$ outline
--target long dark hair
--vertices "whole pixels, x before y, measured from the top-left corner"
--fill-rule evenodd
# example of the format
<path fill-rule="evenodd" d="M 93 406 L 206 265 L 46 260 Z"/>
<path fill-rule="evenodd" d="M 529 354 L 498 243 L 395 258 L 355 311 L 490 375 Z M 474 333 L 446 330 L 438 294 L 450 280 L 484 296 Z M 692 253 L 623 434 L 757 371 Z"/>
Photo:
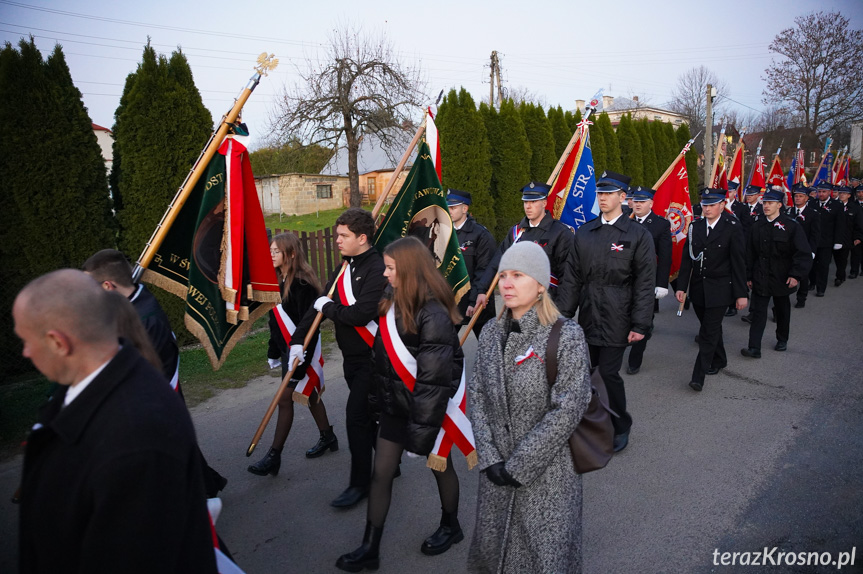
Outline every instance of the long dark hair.
<path fill-rule="evenodd" d="M 117 327 L 118 335 L 134 346 L 144 358 L 156 368 L 159 372 L 163 371 L 162 361 L 155 350 L 135 308 L 128 299 L 117 291 L 107 291 L 105 299 L 114 316 Z"/>
<path fill-rule="evenodd" d="M 445 307 L 453 324 L 459 324 L 462 318 L 456 306 L 452 290 L 436 267 L 429 249 L 414 237 L 405 237 L 389 244 L 383 254 L 395 260 L 397 282 L 398 286 L 394 291 L 392 300 L 384 298 L 379 305 L 379 314 L 384 316 L 393 302 L 402 320 L 402 324 L 408 333 L 417 333 L 415 320 L 416 314 L 430 299 L 436 299 Z"/>
<path fill-rule="evenodd" d="M 272 238 L 271 243 L 275 243 L 277 248 L 283 255 L 288 264 L 288 271 L 282 276 L 282 268 L 275 268 L 279 280 L 282 284 L 282 302 L 286 304 L 291 284 L 295 278 L 312 285 L 320 295 L 321 286 L 319 281 L 307 260 L 298 237 L 292 233 L 281 233 Z"/>

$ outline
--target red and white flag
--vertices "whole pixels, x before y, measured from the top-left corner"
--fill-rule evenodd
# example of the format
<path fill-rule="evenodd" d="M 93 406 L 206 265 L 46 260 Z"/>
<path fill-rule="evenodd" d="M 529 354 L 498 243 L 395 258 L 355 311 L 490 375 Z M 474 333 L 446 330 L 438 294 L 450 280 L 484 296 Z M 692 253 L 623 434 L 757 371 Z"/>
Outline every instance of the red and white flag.
<path fill-rule="evenodd" d="M 352 291 L 351 276 L 351 269 L 349 264 L 345 268 L 338 282 L 338 287 L 337 291 L 342 305 L 349 306 L 356 304 L 356 299 Z M 370 347 L 374 346 L 373 345 L 378 326 L 373 319 L 367 325 L 354 327 L 363 340 Z"/>
<path fill-rule="evenodd" d="M 434 116 L 429 105 L 427 109 L 426 128 L 426 138 L 431 154 L 431 159 L 435 166 L 435 170 L 438 176 L 438 180 L 442 182 L 442 170 L 440 146 L 438 131 L 434 122 Z"/>
<path fill-rule="evenodd" d="M 669 174 L 657 187 L 654 197 L 654 210 L 668 220 L 670 224 L 673 243 L 672 260 L 669 279 L 673 280 L 678 276 L 683 250 L 683 246 L 688 230 L 693 218 L 688 185 L 688 176 L 685 159 L 685 154 L 691 144 L 691 141 L 677 157 Z"/>
<path fill-rule="evenodd" d="M 769 186 L 777 186 L 784 190 L 786 195 L 785 204 L 787 206 L 792 204 L 791 199 L 790 191 L 787 186 L 785 177 L 778 154 L 774 156 L 774 158 L 769 175 L 768 174 L 766 185 Z"/>

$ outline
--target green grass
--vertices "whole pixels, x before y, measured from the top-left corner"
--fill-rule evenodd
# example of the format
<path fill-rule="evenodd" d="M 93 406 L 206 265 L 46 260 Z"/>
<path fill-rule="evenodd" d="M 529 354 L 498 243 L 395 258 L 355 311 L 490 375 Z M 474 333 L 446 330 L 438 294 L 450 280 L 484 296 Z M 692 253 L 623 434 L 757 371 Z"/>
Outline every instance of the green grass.
<path fill-rule="evenodd" d="M 265 217 L 265 226 L 269 229 L 283 229 L 295 231 L 302 231 L 311 232 L 332 227 L 340 214 L 344 212 L 345 208 L 339 208 L 320 212 L 301 215 L 273 215 Z M 366 204 L 361 207 L 367 210 L 371 211 L 375 205 L 371 204 Z M 384 214 L 390 205 L 386 204 L 383 209 Z"/>

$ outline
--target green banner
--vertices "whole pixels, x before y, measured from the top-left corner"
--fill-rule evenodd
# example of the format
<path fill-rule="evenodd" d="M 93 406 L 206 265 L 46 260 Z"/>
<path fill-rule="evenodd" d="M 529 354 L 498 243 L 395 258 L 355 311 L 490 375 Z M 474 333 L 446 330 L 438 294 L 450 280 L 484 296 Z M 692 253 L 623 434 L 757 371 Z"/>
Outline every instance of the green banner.
<path fill-rule="evenodd" d="M 470 290 L 470 282 L 446 201 L 446 194 L 438 178 L 427 143 L 423 140 L 420 144 L 418 154 L 404 184 L 394 200 L 375 235 L 374 244 L 381 253 L 390 242 L 409 235 L 416 237 L 428 246 L 439 269 L 453 290 L 457 302 Z"/>

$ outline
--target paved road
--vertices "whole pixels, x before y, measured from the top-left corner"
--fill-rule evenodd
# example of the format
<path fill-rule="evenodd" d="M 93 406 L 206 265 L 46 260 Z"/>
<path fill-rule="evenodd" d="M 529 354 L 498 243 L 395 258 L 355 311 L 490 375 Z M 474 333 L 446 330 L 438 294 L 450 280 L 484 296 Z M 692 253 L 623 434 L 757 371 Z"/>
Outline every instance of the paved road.
<path fill-rule="evenodd" d="M 835 567 L 771 566 L 767 568 L 714 565 L 714 553 L 756 551 L 776 546 L 779 552 L 847 552 L 857 545 L 855 567 L 845 566 L 841 572 L 863 572 L 863 357 L 863 278 L 829 289 L 825 298 L 810 298 L 805 310 L 793 310 L 789 352 L 773 352 L 772 324 L 768 324 L 762 360 L 745 359 L 738 354 L 747 339 L 747 326 L 737 317 L 725 319 L 724 330 L 730 365 L 720 374 L 709 378 L 702 394 L 686 387 L 696 351 L 697 320 L 691 310 L 678 319 L 672 299 L 664 299 L 640 374 L 625 377 L 634 423 L 630 445 L 603 470 L 584 477 L 584 556 L 586 573 L 681 572 L 833 572 Z M 343 448 L 314 461 L 305 459 L 302 453 L 318 435 L 308 411 L 298 406 L 294 429 L 287 443 L 280 476 L 260 478 L 245 472 L 247 445 L 279 381 L 265 376 L 238 390 L 230 390 L 194 409 L 193 415 L 203 449 L 212 465 L 229 478 L 218 529 L 247 573 L 332 573 L 337 556 L 359 545 L 365 520 L 365 503 L 350 511 L 335 511 L 327 503 L 346 486 L 349 458 L 343 423 L 346 392 L 337 355 L 326 364 L 328 390 L 324 396 Z M 381 572 L 464 572 L 469 538 L 442 556 L 428 558 L 419 552 L 420 542 L 436 528 L 440 510 L 433 478 L 422 461 L 405 458 L 402 477 L 396 480 L 391 511 L 384 533 Z M 14 571 L 16 508 L 0 500 L 0 572 Z M 459 454 L 455 464 L 462 482 L 461 522 L 468 533 L 473 529 L 477 472 L 469 472 Z M 21 472 L 19 458 L 0 464 L 0 492 L 11 493 Z M 252 460 L 265 452 L 273 429 L 269 429 Z M 471 362 L 476 342 L 471 336 L 466 349 Z"/>

